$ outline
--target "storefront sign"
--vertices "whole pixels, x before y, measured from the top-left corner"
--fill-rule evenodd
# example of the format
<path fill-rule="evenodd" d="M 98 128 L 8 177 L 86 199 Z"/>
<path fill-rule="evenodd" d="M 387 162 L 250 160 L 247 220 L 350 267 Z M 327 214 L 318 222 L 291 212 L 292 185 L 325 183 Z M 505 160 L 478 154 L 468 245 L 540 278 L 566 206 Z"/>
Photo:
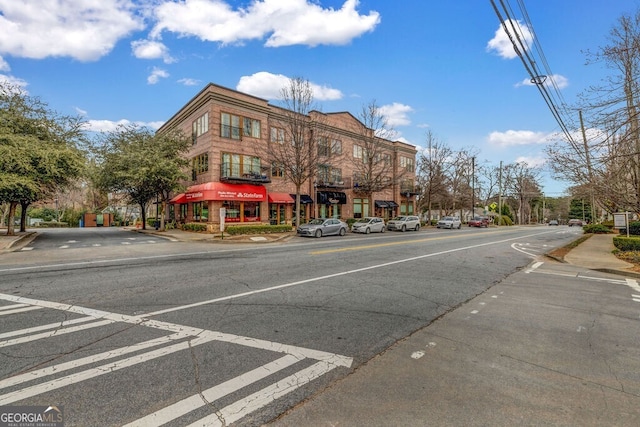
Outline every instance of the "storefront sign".
<path fill-rule="evenodd" d="M 261 186 L 245 184 L 231 184 L 216 182 L 207 183 L 189 187 L 185 193 L 186 200 L 190 202 L 209 201 L 250 201 L 261 202 L 266 200 L 266 191 L 265 187 Z"/>

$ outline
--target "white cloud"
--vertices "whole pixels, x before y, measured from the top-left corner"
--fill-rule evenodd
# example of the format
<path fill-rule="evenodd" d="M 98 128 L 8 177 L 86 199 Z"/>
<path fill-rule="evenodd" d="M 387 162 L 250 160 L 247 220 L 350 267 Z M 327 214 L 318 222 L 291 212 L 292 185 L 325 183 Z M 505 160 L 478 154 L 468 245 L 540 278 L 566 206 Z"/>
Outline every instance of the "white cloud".
<path fill-rule="evenodd" d="M 504 132 L 493 131 L 488 137 L 489 144 L 502 148 L 514 146 L 519 146 L 537 144 L 545 144 L 549 142 L 549 133 L 528 131 L 524 130 L 519 131 L 511 130 Z"/>
<path fill-rule="evenodd" d="M 134 31 L 144 28 L 141 19 L 134 14 L 132 2 L 125 0 L 88 0 L 80 2 L 76 0 L 32 0 L 26 1 L 0 0 L 0 54 L 39 59 L 47 57 L 70 57 L 83 61 L 96 60 L 110 52 L 118 40 Z"/>
<path fill-rule="evenodd" d="M 74 107 L 75 111 L 81 116 L 85 116 L 87 115 L 87 111 L 82 109 L 78 107 Z"/>
<path fill-rule="evenodd" d="M 200 80 L 189 78 L 183 78 L 178 80 L 178 83 L 182 84 L 186 86 L 193 86 L 198 85 L 200 84 Z"/>
<path fill-rule="evenodd" d="M 154 67 L 151 73 L 148 77 L 147 79 L 147 83 L 151 85 L 157 84 L 161 78 L 165 78 L 169 77 L 169 73 L 165 70 L 155 67 Z"/>
<path fill-rule="evenodd" d="M 536 168 L 543 167 L 545 164 L 547 160 L 545 157 L 536 157 L 524 156 L 520 156 L 515 159 L 515 163 L 526 163 L 529 168 Z"/>
<path fill-rule="evenodd" d="M 174 32 L 182 36 L 194 36 L 202 40 L 230 44 L 267 38 L 264 46 L 275 47 L 294 45 L 343 45 L 365 33 L 372 31 L 380 22 L 379 12 L 372 11 L 367 15 L 362 15 L 357 12 L 358 0 L 346 0 L 340 9 L 322 8 L 316 1 L 302 0 L 255 0 L 247 7 L 234 10 L 227 2 L 220 0 L 185 0 L 181 2 L 165 2 L 155 9 L 156 24 L 151 33 L 151 37 L 156 38 L 164 31 Z"/>
<path fill-rule="evenodd" d="M 546 76 L 542 84 L 550 88 L 554 88 L 554 82 L 558 89 L 562 89 L 566 88 L 569 84 L 569 80 L 564 76 L 557 74 L 555 74 L 550 76 Z M 516 87 L 525 86 L 536 86 L 531 80 L 533 79 L 524 79 L 523 81 L 516 84 Z"/>
<path fill-rule="evenodd" d="M 291 78 L 281 74 L 274 74 L 267 72 L 258 72 L 250 76 L 245 76 L 241 77 L 236 87 L 238 91 L 246 93 L 269 100 L 281 99 L 281 92 L 283 88 L 288 86 Z M 335 100 L 340 99 L 344 96 L 341 91 L 325 86 L 318 85 L 310 82 L 315 100 Z"/>
<path fill-rule="evenodd" d="M 494 38 L 489 41 L 486 48 L 490 52 L 495 52 L 504 59 L 512 59 L 518 56 L 513 47 L 512 42 L 504 30 L 503 24 L 495 32 Z M 533 40 L 533 35 L 529 28 L 519 21 L 509 20 L 505 21 L 505 23 L 509 32 L 515 36 L 514 31 L 514 27 L 516 32 L 520 35 L 520 39 L 527 49 L 530 47 Z"/>
<path fill-rule="evenodd" d="M 164 63 L 169 64 L 175 62 L 175 59 L 170 56 L 168 48 L 161 42 L 149 40 L 138 40 L 131 43 L 132 50 L 135 57 L 141 59 L 163 59 Z"/>
<path fill-rule="evenodd" d="M 25 89 L 28 84 L 25 80 L 18 78 L 13 76 L 0 74 L 0 84 L 6 84 L 10 86 L 19 88 L 22 92 L 28 93 Z"/>
<path fill-rule="evenodd" d="M 88 120 L 85 125 L 85 130 L 92 132 L 110 132 L 115 131 L 121 126 L 134 126 L 147 127 L 153 130 L 157 130 L 165 123 L 160 121 L 150 122 L 131 121 L 126 119 L 123 119 L 118 121 L 104 120 Z"/>
<path fill-rule="evenodd" d="M 0 56 L 0 71 L 4 71 L 6 72 L 10 71 L 10 67 L 8 63 L 6 62 L 2 56 Z"/>
<path fill-rule="evenodd" d="M 405 126 L 410 124 L 411 122 L 407 115 L 409 113 L 413 111 L 411 107 L 403 104 L 397 103 L 392 103 L 394 104 L 380 106 L 379 109 L 380 114 L 386 118 L 388 125 L 392 127 L 399 126 Z"/>

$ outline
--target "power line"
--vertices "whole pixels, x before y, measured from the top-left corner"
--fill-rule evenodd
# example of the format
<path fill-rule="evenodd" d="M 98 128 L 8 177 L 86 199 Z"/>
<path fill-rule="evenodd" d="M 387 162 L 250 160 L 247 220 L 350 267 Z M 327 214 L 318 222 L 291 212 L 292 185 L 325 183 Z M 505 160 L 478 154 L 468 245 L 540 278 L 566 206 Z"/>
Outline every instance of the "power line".
<path fill-rule="evenodd" d="M 551 72 L 539 42 L 538 41 L 524 4 L 522 0 L 518 0 L 527 27 L 532 33 L 535 49 L 541 57 L 548 74 L 544 74 L 539 71 L 535 59 L 530 55 L 532 50 L 522 35 L 522 31 L 517 24 L 513 11 L 508 1 L 500 0 L 500 4 L 502 8 L 503 12 L 500 11 L 494 0 L 490 0 L 493 8 L 506 34 L 509 38 L 516 53 L 522 62 L 533 83 L 538 89 L 554 118 L 570 143 L 574 145 L 577 144 L 567 127 L 552 96 L 549 92 L 545 83 L 546 79 L 550 78 L 553 86 L 560 98 L 561 97 L 559 89 Z"/>

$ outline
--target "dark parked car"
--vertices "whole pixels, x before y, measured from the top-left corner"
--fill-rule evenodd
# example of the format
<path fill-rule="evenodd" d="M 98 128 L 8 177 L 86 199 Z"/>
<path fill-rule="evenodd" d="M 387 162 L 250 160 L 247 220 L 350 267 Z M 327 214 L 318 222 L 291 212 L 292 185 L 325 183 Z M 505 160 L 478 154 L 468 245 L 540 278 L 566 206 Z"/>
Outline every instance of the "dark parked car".
<path fill-rule="evenodd" d="M 550 226 L 558 226 L 559 224 L 560 223 L 556 220 L 550 220 L 548 224 Z"/>
<path fill-rule="evenodd" d="M 490 220 L 486 217 L 475 217 L 468 221 L 468 226 L 471 227 L 488 227 L 489 221 Z"/>
<path fill-rule="evenodd" d="M 339 219 L 331 218 L 326 219 L 315 219 L 306 224 L 300 225 L 297 229 L 297 233 L 302 236 L 307 236 L 320 237 L 330 235 L 338 235 L 343 236 L 347 233 L 348 225 Z"/>

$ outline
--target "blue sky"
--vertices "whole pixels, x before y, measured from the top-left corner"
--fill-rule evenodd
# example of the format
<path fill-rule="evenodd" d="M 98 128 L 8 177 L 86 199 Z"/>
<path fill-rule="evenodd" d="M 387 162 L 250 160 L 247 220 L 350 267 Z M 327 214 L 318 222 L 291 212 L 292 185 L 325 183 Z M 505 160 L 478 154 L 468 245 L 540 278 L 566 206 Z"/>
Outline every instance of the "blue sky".
<path fill-rule="evenodd" d="M 424 148 L 427 129 L 454 150 L 474 149 L 479 163 L 494 164 L 525 161 L 530 165 L 544 165 L 544 148 L 561 130 L 518 57 L 514 56 L 490 0 L 259 0 L 243 1 L 221 0 L 0 0 L 0 79 L 22 87 L 62 114 L 82 115 L 92 130 L 111 130 L 119 123 L 140 123 L 157 129 L 210 81 L 277 102 L 279 91 L 289 77 L 302 77 L 314 84 L 316 101 L 324 112 L 348 111 L 357 116 L 363 105 L 375 99 L 402 140 Z M 587 65 L 586 51 L 595 51 L 607 44 L 607 36 L 622 14 L 636 14 L 640 0 L 510 0 L 514 18 L 520 22 L 525 39 L 541 48 L 563 101 L 572 106 L 590 85 L 597 85 L 610 71 L 599 65 Z M 554 181 L 545 174 L 543 189 L 549 196 L 560 196 L 568 184 Z M 528 18 L 523 15 L 520 5 L 525 5 Z M 540 52 L 530 51 L 540 61 Z"/>

